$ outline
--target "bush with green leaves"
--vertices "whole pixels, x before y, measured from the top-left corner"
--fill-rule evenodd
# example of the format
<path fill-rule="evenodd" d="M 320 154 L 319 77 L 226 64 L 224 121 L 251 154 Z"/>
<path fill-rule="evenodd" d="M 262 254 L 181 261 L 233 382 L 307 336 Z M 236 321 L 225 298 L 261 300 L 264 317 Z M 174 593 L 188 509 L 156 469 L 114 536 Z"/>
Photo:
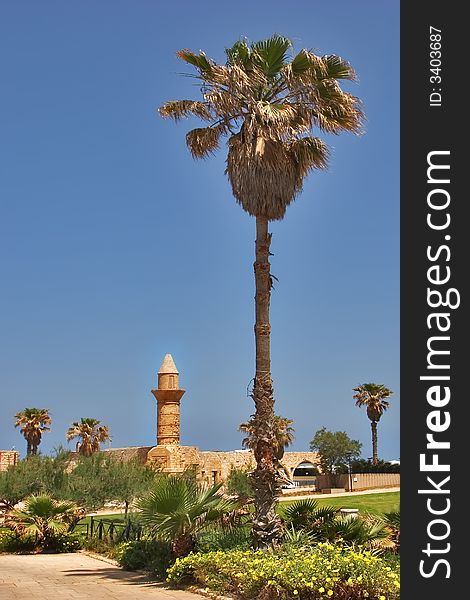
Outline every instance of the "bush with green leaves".
<path fill-rule="evenodd" d="M 254 498 L 254 486 L 248 470 L 232 467 L 227 478 L 225 485 L 225 489 L 228 495 L 237 497 L 241 502 L 246 502 Z"/>
<path fill-rule="evenodd" d="M 0 504 L 9 509 L 32 494 L 47 494 L 57 499 L 72 501 L 89 510 L 95 510 L 102 507 L 107 501 L 117 501 L 127 506 L 135 499 L 145 494 L 152 485 L 156 473 L 137 460 L 123 461 L 106 453 L 96 453 L 89 457 L 80 456 L 78 461 L 72 461 L 70 452 L 58 448 L 52 456 L 31 456 L 10 467 L 4 472 L 0 472 Z"/>
<path fill-rule="evenodd" d="M 67 479 L 66 486 L 63 492 L 64 496 L 91 510 L 95 510 L 102 507 L 106 502 L 115 501 L 123 503 L 126 507 L 137 498 L 145 494 L 152 486 L 156 472 L 141 464 L 138 460 L 122 461 L 104 452 L 80 457 L 75 467 L 70 472 Z"/>
<path fill-rule="evenodd" d="M 220 528 L 210 529 L 200 534 L 197 539 L 195 545 L 195 550 L 202 552 L 210 552 L 220 550 L 243 549 L 248 549 L 251 545 L 252 538 L 251 533 L 251 528 L 247 525 L 230 528 Z"/>
<path fill-rule="evenodd" d="M 35 552 L 37 551 L 37 547 L 36 540 L 30 536 L 26 538 L 9 529 L 2 529 L 0 532 L 0 553 L 4 552 L 7 553 L 18 553 L 23 554 Z"/>
<path fill-rule="evenodd" d="M 383 550 L 395 548 L 395 543 L 390 525 L 383 519 L 372 515 L 360 516 L 354 518 L 337 516 L 339 511 L 335 508 L 326 506 L 319 507 L 315 499 L 310 499 L 299 500 L 285 507 L 282 513 L 287 526 L 285 537 L 286 541 L 295 538 L 295 531 L 308 533 L 308 539 L 311 543 L 328 541 L 351 545 L 362 545 L 372 549 Z"/>
<path fill-rule="evenodd" d="M 264 600 L 275 600 L 300 597 L 304 600 L 349 600 L 353 598 L 372 600 L 399 600 L 399 569 L 390 567 L 382 558 L 373 555 L 370 551 L 359 551 L 327 543 L 321 543 L 311 548 L 285 548 L 275 552 L 270 551 L 234 550 L 226 552 L 196 553 L 175 561 L 168 571 L 167 581 L 172 585 L 191 584 L 218 593 L 230 593 L 245 600 L 260 598 Z"/>
<path fill-rule="evenodd" d="M 155 578 L 161 581 L 165 579 L 168 569 L 173 561 L 169 543 L 163 542 L 151 539 L 142 539 L 140 540 L 125 542 L 117 546 L 113 552 L 113 558 L 118 561 L 121 567 L 125 570 L 133 571 L 136 570 L 146 570 Z"/>
<path fill-rule="evenodd" d="M 39 551 L 50 553 L 63 553 L 76 552 L 82 548 L 83 537 L 74 533 L 66 533 L 58 535 L 51 539 L 47 547 L 42 547 L 38 542 L 35 536 L 28 536 L 20 535 L 12 530 L 5 529 L 0 531 L 0 552 L 23 554 L 38 553 Z"/>
<path fill-rule="evenodd" d="M 70 458 L 70 453 L 58 447 L 52 456 L 36 455 L 20 461 L 15 465 L 10 465 L 6 471 L 0 473 L 0 503 L 8 509 L 32 494 L 49 494 L 56 498 L 64 499 L 64 492 L 68 466 Z"/>
<path fill-rule="evenodd" d="M 400 473 L 400 464 L 396 464 L 378 459 L 377 464 L 373 464 L 372 460 L 360 459 L 351 461 L 351 473 Z M 348 465 L 340 465 L 336 468 L 336 472 L 345 474 L 349 472 Z"/>

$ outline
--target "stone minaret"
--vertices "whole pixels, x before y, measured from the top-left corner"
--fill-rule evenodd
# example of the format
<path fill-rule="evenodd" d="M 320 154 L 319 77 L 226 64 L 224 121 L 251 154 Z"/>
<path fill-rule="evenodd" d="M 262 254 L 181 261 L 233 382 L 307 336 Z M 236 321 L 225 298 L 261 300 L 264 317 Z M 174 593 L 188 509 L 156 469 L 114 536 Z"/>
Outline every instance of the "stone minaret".
<path fill-rule="evenodd" d="M 180 400 L 186 391 L 179 388 L 179 374 L 171 354 L 166 354 L 158 373 L 158 388 L 151 391 L 157 401 L 157 445 L 170 446 L 180 446 Z"/>

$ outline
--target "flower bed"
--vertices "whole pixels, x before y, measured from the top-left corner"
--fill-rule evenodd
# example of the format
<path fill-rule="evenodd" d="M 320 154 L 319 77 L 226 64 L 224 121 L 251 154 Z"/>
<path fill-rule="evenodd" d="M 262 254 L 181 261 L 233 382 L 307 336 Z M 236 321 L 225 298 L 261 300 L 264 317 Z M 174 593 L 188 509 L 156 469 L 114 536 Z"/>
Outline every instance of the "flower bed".
<path fill-rule="evenodd" d="M 216 592 L 228 592 L 244 599 L 260 598 L 264 600 L 297 598 L 301 599 L 378 600 L 397 600 L 399 596 L 399 572 L 397 568 L 392 568 L 382 559 L 366 551 L 357 551 L 322 543 L 312 548 L 286 549 L 276 552 L 235 550 L 192 554 L 182 559 L 177 559 L 175 563 L 168 571 L 167 581 L 174 585 L 189 583 Z"/>

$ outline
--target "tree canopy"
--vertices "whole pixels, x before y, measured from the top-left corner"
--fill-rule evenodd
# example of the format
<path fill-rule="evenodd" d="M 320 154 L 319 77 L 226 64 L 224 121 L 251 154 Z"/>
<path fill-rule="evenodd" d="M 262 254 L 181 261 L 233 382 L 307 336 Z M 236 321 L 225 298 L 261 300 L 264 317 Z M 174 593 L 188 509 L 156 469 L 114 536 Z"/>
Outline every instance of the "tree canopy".
<path fill-rule="evenodd" d="M 220 147 L 221 138 L 227 137 L 228 151 L 226 173 L 230 181 L 235 199 L 252 216 L 262 216 L 271 220 L 283 218 L 287 207 L 300 192 L 306 175 L 313 169 L 325 169 L 330 151 L 321 138 L 311 134 L 313 129 L 323 133 L 360 132 L 363 118 L 359 99 L 341 88 L 340 81 L 356 79 L 355 71 L 347 61 L 336 55 L 319 56 L 305 48 L 294 54 L 291 41 L 284 36 L 274 35 L 270 38 L 249 44 L 244 38 L 226 49 L 226 64 L 219 64 L 201 51 L 197 54 L 187 49 L 177 52 L 177 57 L 196 69 L 197 74 L 192 76 L 200 83 L 202 100 L 175 100 L 167 102 L 160 108 L 160 114 L 176 121 L 188 116 L 196 116 L 208 125 L 189 131 L 186 136 L 187 145 L 194 158 L 207 158 Z"/>
<path fill-rule="evenodd" d="M 337 467 L 348 464 L 348 461 L 358 458 L 361 453 L 362 444 L 359 441 L 350 439 L 347 433 L 343 431 L 332 432 L 323 427 L 315 433 L 314 437 L 310 443 L 310 449 L 319 453 L 320 457 L 320 465 L 323 473 L 334 474 Z"/>

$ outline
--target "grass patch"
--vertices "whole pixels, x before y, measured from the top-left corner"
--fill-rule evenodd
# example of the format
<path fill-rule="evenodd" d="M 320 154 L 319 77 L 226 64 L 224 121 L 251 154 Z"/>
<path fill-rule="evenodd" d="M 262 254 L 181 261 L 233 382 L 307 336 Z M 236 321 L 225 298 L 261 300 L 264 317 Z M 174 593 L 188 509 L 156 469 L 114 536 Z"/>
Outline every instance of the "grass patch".
<path fill-rule="evenodd" d="M 398 510 L 400 501 L 400 492 L 385 492 L 387 493 L 367 494 L 355 496 L 336 497 L 328 498 L 315 498 L 315 494 L 310 497 L 316 500 L 319 507 L 325 506 L 329 506 L 337 508 L 358 508 L 360 513 L 369 513 L 379 515 Z M 293 499 L 288 501 L 284 501 L 279 503 L 280 508 L 286 507 L 297 500 Z"/>
<path fill-rule="evenodd" d="M 116 523 L 123 522 L 127 519 L 123 513 L 121 514 L 107 514 L 93 515 L 93 517 L 88 515 L 79 521 L 79 525 L 86 524 L 90 524 L 92 517 L 96 525 L 101 520 L 108 522 L 112 521 Z M 134 513 L 129 513 L 127 518 L 129 518 L 133 521 L 137 520 Z"/>

